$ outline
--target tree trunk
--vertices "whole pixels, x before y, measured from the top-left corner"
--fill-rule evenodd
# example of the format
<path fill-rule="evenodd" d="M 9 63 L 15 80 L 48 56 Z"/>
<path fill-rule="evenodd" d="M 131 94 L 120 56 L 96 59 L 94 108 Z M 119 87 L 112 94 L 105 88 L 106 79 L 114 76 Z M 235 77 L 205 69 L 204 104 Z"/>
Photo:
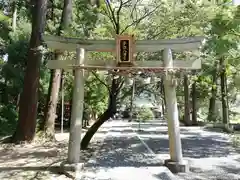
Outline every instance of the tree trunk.
<path fill-rule="evenodd" d="M 18 124 L 15 132 L 12 138 L 12 142 L 32 141 L 35 135 L 36 121 L 37 114 L 38 94 L 39 83 L 40 73 L 40 68 L 42 56 L 40 49 L 41 41 L 40 37 L 44 30 L 45 21 L 47 4 L 47 0 L 32 0 L 32 30 L 28 54 L 26 71 L 24 79 L 24 84 L 23 91 L 20 98 L 19 117 Z"/>
<path fill-rule="evenodd" d="M 20 99 L 20 94 L 21 96 L 20 92 L 17 96 L 16 107 L 16 111 L 18 112 L 19 111 Z"/>
<path fill-rule="evenodd" d="M 136 84 L 135 79 L 133 79 L 132 89 L 130 101 L 130 119 L 129 120 L 130 122 L 133 121 L 133 104 L 135 92 L 135 82 Z"/>
<path fill-rule="evenodd" d="M 88 130 L 83 138 L 81 142 L 81 149 L 87 149 L 88 146 L 91 140 L 94 135 L 104 122 L 105 122 L 112 117 L 116 112 L 117 97 L 118 93 L 117 91 L 119 84 L 116 79 L 113 79 L 112 82 L 111 92 L 109 95 L 109 102 L 107 110 L 102 114 L 99 118 Z"/>
<path fill-rule="evenodd" d="M 44 115 L 44 121 L 43 125 L 40 130 L 43 130 L 45 133 L 46 137 L 53 139 L 55 134 L 55 127 L 56 111 L 58 99 L 59 90 L 60 86 L 61 74 L 61 70 L 59 69 L 55 70 L 51 70 L 51 77 L 50 81 L 48 94 L 51 96 L 48 95 L 47 99 L 47 103 L 46 108 Z M 55 59 L 58 60 L 60 59 L 60 55 L 56 55 L 59 56 Z"/>
<path fill-rule="evenodd" d="M 208 118 L 207 118 L 209 122 L 214 121 L 216 121 L 216 116 L 217 118 L 215 110 L 216 105 L 217 91 L 217 78 L 218 80 L 217 75 L 218 73 L 217 62 L 215 63 L 216 67 L 215 65 L 216 68 L 213 72 L 212 78 L 212 82 L 211 97 L 209 103 L 209 109 Z"/>
<path fill-rule="evenodd" d="M 228 128 L 229 122 L 229 113 L 228 104 L 227 87 L 227 83 L 226 68 L 225 63 L 223 58 L 221 58 L 220 60 L 221 74 L 220 72 L 221 86 L 221 93 L 222 105 L 222 109 L 223 123 L 226 127 L 227 128 Z"/>
<path fill-rule="evenodd" d="M 184 75 L 184 123 L 187 127 L 188 126 L 192 125 L 192 123 L 190 119 L 190 103 L 189 99 L 190 101 L 189 92 L 189 82 L 188 75 Z"/>
<path fill-rule="evenodd" d="M 13 2 L 12 9 L 13 9 L 12 22 L 12 31 L 15 32 L 16 31 L 17 23 L 17 3 L 15 2 Z"/>
<path fill-rule="evenodd" d="M 71 93 L 71 97 L 70 95 L 71 98 L 69 104 L 69 113 L 70 111 L 68 122 L 68 126 L 70 129 L 71 119 L 71 115 L 72 109 L 73 97 L 72 99 L 73 95 L 73 87 L 70 93 Z"/>
<path fill-rule="evenodd" d="M 196 83 L 195 81 L 192 85 L 192 124 L 194 125 L 198 125 L 197 120 L 197 96 L 196 92 L 197 94 L 196 89 Z"/>
<path fill-rule="evenodd" d="M 59 90 L 60 88 L 61 76 L 62 70 L 60 69 L 53 69 L 55 70 L 51 70 L 51 74 L 49 88 L 48 96 L 46 105 L 46 109 L 43 126 L 41 128 L 45 133 L 48 138 L 53 139 L 54 139 L 55 131 L 55 125 L 56 111 L 58 99 Z M 64 0 L 64 5 L 61 20 L 60 26 L 57 34 L 59 37 L 62 33 L 62 31 L 66 30 L 71 22 L 72 14 L 72 0 Z M 56 52 L 56 60 L 60 60 L 62 57 L 62 53 Z"/>
<path fill-rule="evenodd" d="M 162 117 L 165 113 L 166 101 L 165 95 L 164 84 L 164 80 L 165 79 L 161 78 L 161 89 L 162 103 Z"/>
<path fill-rule="evenodd" d="M 65 100 L 64 96 L 65 98 L 64 94 L 65 96 L 64 92 L 65 93 L 64 89 L 65 81 L 65 74 L 63 70 L 62 72 L 61 81 L 60 85 L 61 83 L 61 109 L 60 107 L 61 111 L 60 109 L 61 119 L 61 133 L 63 133 L 64 129 L 65 111 Z"/>
<path fill-rule="evenodd" d="M 87 124 L 86 122 L 88 118 L 88 114 L 89 114 L 87 109 L 86 104 L 84 104 L 83 113 L 82 124 L 82 128 L 86 128 L 87 127 L 86 123 Z"/>

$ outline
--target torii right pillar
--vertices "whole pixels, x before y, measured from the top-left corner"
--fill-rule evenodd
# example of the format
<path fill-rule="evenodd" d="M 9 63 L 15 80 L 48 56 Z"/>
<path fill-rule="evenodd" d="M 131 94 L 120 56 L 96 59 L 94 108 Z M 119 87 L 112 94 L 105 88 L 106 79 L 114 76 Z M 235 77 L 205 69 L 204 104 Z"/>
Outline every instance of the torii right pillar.
<path fill-rule="evenodd" d="M 189 167 L 187 161 L 183 161 L 182 148 L 180 134 L 179 120 L 177 103 L 176 90 L 176 85 L 177 84 L 173 83 L 173 78 L 171 74 L 167 74 L 164 78 L 164 88 L 165 92 L 166 104 L 167 119 L 168 125 L 169 143 L 170 159 L 166 160 L 165 161 L 165 166 L 166 166 L 174 173 L 182 172 L 186 172 L 189 171 Z M 164 67 L 169 68 L 173 68 L 173 62 L 172 53 L 171 49 L 164 49 L 163 54 L 164 63 Z"/>

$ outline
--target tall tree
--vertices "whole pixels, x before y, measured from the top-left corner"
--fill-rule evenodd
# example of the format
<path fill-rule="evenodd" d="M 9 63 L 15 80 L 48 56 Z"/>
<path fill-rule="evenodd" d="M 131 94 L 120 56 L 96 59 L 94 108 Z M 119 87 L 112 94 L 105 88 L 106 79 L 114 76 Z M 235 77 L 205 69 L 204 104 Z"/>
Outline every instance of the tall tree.
<path fill-rule="evenodd" d="M 218 63 L 216 60 L 215 65 L 216 65 L 212 72 L 212 82 L 211 95 L 209 103 L 208 117 L 208 121 L 215 121 L 217 116 L 216 115 L 216 106 L 217 94 L 218 88 L 217 84 L 218 76 Z"/>
<path fill-rule="evenodd" d="M 209 51 L 215 55 L 216 59 L 215 63 L 219 66 L 219 70 L 215 69 L 219 74 L 220 72 L 221 88 L 222 111 L 223 122 L 225 125 L 226 130 L 228 130 L 229 117 L 228 100 L 227 77 L 227 71 L 232 59 L 235 59 L 234 53 L 228 53 L 232 51 L 237 51 L 239 48 L 239 41 L 240 43 L 239 36 L 239 21 L 240 7 L 237 8 L 224 5 L 220 7 L 216 16 L 211 23 L 211 28 L 209 32 L 211 36 L 207 44 L 209 45 Z M 217 77 L 216 73 L 213 75 L 216 76 Z M 211 113 L 212 109 L 211 111 L 208 113 Z M 213 92 L 212 95 L 213 97 Z"/>
<path fill-rule="evenodd" d="M 12 31 L 14 32 L 16 30 L 17 22 L 17 3 L 15 0 L 12 5 L 12 13 L 13 11 L 12 20 Z"/>
<path fill-rule="evenodd" d="M 225 127 L 228 127 L 229 121 L 229 111 L 228 102 L 227 87 L 227 83 L 226 66 L 223 58 L 221 58 L 219 62 L 220 64 L 220 74 L 221 86 L 221 90 L 222 106 L 223 123 L 227 126 Z"/>
<path fill-rule="evenodd" d="M 163 78 L 161 78 L 160 88 L 162 100 L 161 105 L 162 103 L 161 107 L 162 105 L 162 118 L 165 113 L 166 101 L 165 95 L 164 88 Z"/>
<path fill-rule="evenodd" d="M 56 110 L 58 101 L 58 97 L 60 86 L 62 70 L 60 69 L 53 69 L 55 70 L 51 70 L 51 75 L 49 85 L 49 89 L 47 101 L 46 105 L 46 109 L 44 117 L 44 121 L 42 125 L 41 130 L 44 130 L 46 136 L 51 139 L 54 138 L 55 130 L 55 126 Z M 72 18 L 72 0 L 64 0 L 63 10 L 62 13 L 60 25 L 57 34 L 59 36 L 61 36 L 64 31 L 68 28 Z M 57 60 L 61 60 L 63 55 L 61 52 L 56 51 L 55 54 L 55 59 Z"/>
<path fill-rule="evenodd" d="M 197 87 L 196 82 L 196 81 L 195 79 L 192 85 L 192 89 L 191 93 L 192 99 L 192 125 L 198 125 L 197 118 L 197 92 L 196 85 Z M 194 75 L 195 73 L 197 71 L 194 71 Z"/>
<path fill-rule="evenodd" d="M 32 18 L 32 30 L 27 61 L 27 66 L 25 75 L 24 80 L 24 84 L 23 91 L 20 98 L 19 119 L 16 131 L 13 135 L 12 140 L 14 142 L 28 141 L 32 141 L 35 135 L 36 121 L 37 114 L 38 98 L 38 93 L 40 73 L 40 68 L 42 56 L 41 49 L 41 35 L 44 31 L 46 13 L 47 5 L 47 0 L 31 0 L 32 10 L 31 8 Z"/>

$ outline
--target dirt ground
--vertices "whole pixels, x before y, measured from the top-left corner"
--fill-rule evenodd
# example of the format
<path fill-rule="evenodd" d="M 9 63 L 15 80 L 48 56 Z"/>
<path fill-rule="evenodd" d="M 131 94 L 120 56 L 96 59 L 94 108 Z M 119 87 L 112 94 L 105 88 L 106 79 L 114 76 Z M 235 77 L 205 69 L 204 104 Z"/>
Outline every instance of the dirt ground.
<path fill-rule="evenodd" d="M 0 180 L 39 180 L 43 179 L 48 180 L 64 180 L 71 179 L 60 173 L 59 165 L 62 161 L 66 160 L 67 156 L 68 136 L 70 135 L 67 133 L 60 134 L 56 134 L 57 142 L 51 143 L 39 144 L 41 143 L 25 144 L 18 145 L 8 144 L 0 144 Z M 98 144 L 98 139 L 95 138 L 92 143 L 90 149 L 86 151 L 82 151 L 82 157 L 81 161 L 85 162 L 92 156 L 94 147 Z"/>

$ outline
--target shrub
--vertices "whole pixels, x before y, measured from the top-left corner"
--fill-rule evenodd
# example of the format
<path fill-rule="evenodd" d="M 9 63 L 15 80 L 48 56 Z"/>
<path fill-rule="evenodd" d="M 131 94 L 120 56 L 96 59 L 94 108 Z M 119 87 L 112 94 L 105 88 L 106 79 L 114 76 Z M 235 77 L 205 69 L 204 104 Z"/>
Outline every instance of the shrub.
<path fill-rule="evenodd" d="M 148 120 L 150 120 L 154 118 L 154 114 L 150 108 L 146 107 L 140 107 L 142 108 L 137 108 L 137 113 L 136 111 L 137 119 L 140 120 L 144 122 Z"/>
<path fill-rule="evenodd" d="M 18 116 L 16 110 L 15 111 L 15 106 L 11 105 L 6 105 L 8 106 L 2 106 L 0 109 L 0 136 L 2 136 L 9 135 L 13 133 L 16 127 L 17 121 Z"/>
<path fill-rule="evenodd" d="M 238 151 L 240 151 L 240 134 L 235 133 L 232 137 L 232 142 L 235 148 L 237 148 Z"/>

